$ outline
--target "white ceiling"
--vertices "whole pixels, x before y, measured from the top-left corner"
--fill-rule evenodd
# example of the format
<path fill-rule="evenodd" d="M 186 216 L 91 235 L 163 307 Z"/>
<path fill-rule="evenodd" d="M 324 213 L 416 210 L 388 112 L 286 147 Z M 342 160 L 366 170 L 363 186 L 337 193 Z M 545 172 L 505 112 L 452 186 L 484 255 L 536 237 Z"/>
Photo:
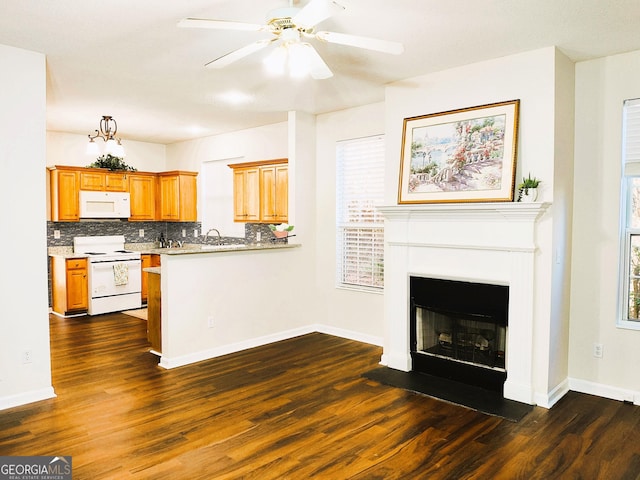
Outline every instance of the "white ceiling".
<path fill-rule="evenodd" d="M 313 43 L 335 75 L 324 80 L 276 78 L 265 76 L 261 60 L 269 48 L 245 58 L 221 70 L 204 69 L 204 64 L 237 48 L 270 35 L 257 32 L 176 28 L 177 21 L 187 16 L 263 24 L 268 10 L 289 5 L 287 0 L 112 0 L 103 2 L 83 0 L 2 0 L 0 19 L 0 43 L 47 54 L 47 124 L 48 130 L 87 134 L 96 129 L 101 115 L 112 115 L 117 121 L 121 138 L 166 144 L 193 138 L 283 121 L 289 109 L 319 114 L 383 100 L 384 84 L 469 63 L 555 45 L 575 62 L 640 49 L 640 4 L 639 0 L 337 0 L 347 10 L 319 24 L 320 29 L 403 42 L 406 53 L 396 56 L 339 45 Z M 250 101 L 242 105 L 231 105 L 219 97 L 232 89 L 248 95 Z M 301 7 L 308 0 L 294 0 Z"/>

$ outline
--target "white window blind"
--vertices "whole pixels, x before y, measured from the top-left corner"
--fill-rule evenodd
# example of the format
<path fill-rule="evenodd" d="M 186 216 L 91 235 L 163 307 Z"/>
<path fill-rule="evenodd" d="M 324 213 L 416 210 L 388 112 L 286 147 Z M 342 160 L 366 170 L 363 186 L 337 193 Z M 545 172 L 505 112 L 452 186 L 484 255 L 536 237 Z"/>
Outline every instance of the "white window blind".
<path fill-rule="evenodd" d="M 382 216 L 374 206 L 383 204 L 384 194 L 384 135 L 368 137 L 337 142 L 337 216 L 337 282 L 339 286 L 378 289 L 383 288 L 384 270 L 383 258 L 384 254 L 384 225 Z"/>
<path fill-rule="evenodd" d="M 624 175 L 640 175 L 640 99 L 634 99 L 624 101 L 623 130 L 623 149 Z"/>
<path fill-rule="evenodd" d="M 621 245 L 622 251 L 620 256 L 622 263 L 620 267 L 620 301 L 618 321 L 619 326 L 635 329 L 640 329 L 640 99 L 626 100 L 623 107 L 623 159 L 623 174 L 621 194 L 621 211 L 624 212 L 621 228 Z"/>

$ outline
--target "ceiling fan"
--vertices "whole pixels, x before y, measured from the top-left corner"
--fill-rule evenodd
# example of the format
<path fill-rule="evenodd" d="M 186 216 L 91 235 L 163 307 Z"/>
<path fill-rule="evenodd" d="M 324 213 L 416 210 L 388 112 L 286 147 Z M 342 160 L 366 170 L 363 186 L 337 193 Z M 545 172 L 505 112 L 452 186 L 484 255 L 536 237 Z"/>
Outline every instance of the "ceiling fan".
<path fill-rule="evenodd" d="M 397 55 L 404 51 L 404 46 L 400 43 L 340 33 L 324 31 L 316 31 L 316 25 L 327 19 L 336 13 L 343 11 L 344 7 L 332 0 L 311 0 L 302 8 L 293 6 L 294 0 L 289 0 L 289 6 L 276 9 L 268 12 L 266 25 L 200 18 L 185 18 L 178 22 L 178 27 L 254 31 L 263 31 L 271 34 L 271 38 L 261 39 L 224 55 L 206 64 L 207 68 L 223 68 L 272 44 L 279 45 L 265 59 L 265 63 L 272 71 L 282 73 L 288 66 L 292 76 L 302 76 L 308 74 L 315 79 L 324 79 L 333 76 L 332 72 L 313 46 L 305 40 L 309 39 L 355 47 Z"/>

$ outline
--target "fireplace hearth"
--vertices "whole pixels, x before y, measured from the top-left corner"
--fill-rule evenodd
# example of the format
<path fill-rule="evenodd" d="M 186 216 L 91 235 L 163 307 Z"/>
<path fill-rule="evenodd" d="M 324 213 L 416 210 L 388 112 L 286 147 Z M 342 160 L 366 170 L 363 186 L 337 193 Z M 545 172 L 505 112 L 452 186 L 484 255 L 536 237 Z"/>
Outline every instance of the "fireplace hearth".
<path fill-rule="evenodd" d="M 506 376 L 505 359 L 508 319 L 509 290 L 508 286 L 419 277 L 410 277 L 411 308 L 410 313 L 410 351 L 413 371 L 448 379 L 502 393 Z"/>

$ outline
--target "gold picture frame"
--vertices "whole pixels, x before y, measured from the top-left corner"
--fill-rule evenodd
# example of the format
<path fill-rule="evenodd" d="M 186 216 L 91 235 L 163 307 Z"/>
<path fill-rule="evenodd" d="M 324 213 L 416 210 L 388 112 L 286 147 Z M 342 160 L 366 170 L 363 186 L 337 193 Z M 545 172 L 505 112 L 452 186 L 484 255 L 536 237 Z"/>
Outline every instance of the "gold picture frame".
<path fill-rule="evenodd" d="M 469 202 L 513 202 L 514 195 L 519 109 L 519 99 L 403 119 L 403 129 L 398 204 Z"/>

